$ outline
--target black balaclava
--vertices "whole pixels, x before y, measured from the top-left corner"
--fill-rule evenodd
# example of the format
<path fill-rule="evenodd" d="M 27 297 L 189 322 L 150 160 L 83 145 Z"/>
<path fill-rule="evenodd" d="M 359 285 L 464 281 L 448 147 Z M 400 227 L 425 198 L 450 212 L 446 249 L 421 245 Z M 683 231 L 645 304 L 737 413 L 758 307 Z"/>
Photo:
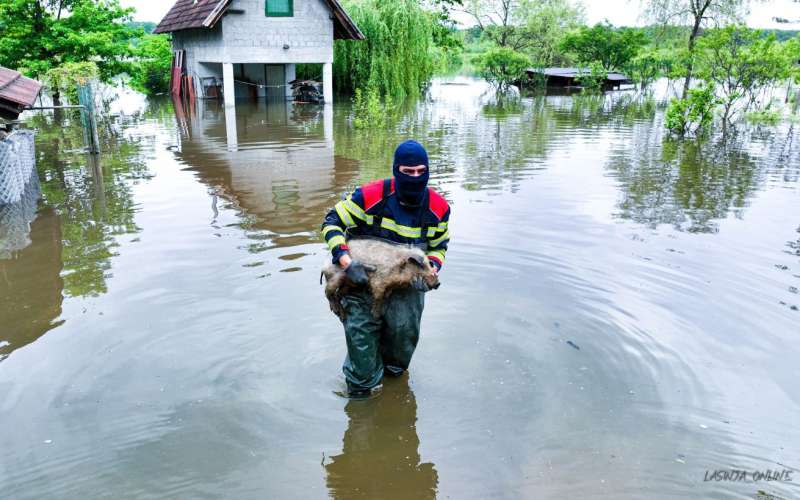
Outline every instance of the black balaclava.
<path fill-rule="evenodd" d="M 417 142 L 412 140 L 408 140 L 400 144 L 397 148 L 394 154 L 393 173 L 395 180 L 395 190 L 401 204 L 409 206 L 418 207 L 423 202 L 429 177 L 429 168 L 426 168 L 424 175 L 416 177 L 399 172 L 399 166 L 417 166 L 422 165 L 429 166 L 429 162 L 427 153 L 423 146 Z"/>

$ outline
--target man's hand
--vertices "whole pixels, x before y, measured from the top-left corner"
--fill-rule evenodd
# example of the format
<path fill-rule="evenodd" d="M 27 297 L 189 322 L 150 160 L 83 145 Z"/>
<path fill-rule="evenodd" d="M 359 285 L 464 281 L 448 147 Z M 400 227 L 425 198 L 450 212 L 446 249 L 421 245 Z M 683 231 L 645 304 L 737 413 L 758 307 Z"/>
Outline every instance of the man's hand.
<path fill-rule="evenodd" d="M 369 271 L 374 271 L 375 269 L 370 266 L 366 266 L 357 260 L 350 259 L 349 263 L 345 270 L 348 279 L 355 285 L 360 286 L 367 284 L 369 279 L 367 273 Z"/>
<path fill-rule="evenodd" d="M 348 253 L 345 253 L 340 256 L 339 261 L 339 265 L 345 270 L 348 268 L 352 261 L 352 259 Z"/>

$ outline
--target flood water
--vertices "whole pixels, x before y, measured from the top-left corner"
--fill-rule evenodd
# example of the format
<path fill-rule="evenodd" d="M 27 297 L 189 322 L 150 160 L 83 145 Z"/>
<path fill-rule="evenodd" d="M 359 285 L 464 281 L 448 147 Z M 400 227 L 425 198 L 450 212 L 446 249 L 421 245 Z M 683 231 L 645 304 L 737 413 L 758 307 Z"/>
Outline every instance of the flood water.
<path fill-rule="evenodd" d="M 74 117 L 27 116 L 37 135 L 38 170 L 43 198 L 27 235 L 9 214 L 0 224 L 22 244 L 0 254 L 0 497 L 5 498 L 552 498 L 797 498 L 800 494 L 800 141 L 796 124 L 743 130 L 733 136 L 681 142 L 665 137 L 660 101 L 625 92 L 600 97 L 572 96 L 529 97 L 516 104 L 497 104 L 483 83 L 461 78 L 435 81 L 427 98 L 396 113 L 387 129 L 353 130 L 348 123 L 350 104 L 339 102 L 332 108 L 241 102 L 234 117 L 213 101 L 177 111 L 166 100 L 119 102 L 102 129 L 104 152 L 95 162 L 76 150 L 83 142 Z M 430 150 L 432 184 L 452 203 L 451 242 L 439 289 L 427 295 L 420 344 L 407 377 L 388 381 L 378 399 L 349 402 L 334 394 L 343 388 L 344 331 L 324 299 L 318 272 L 327 255 L 318 230 L 324 215 L 343 193 L 366 181 L 389 175 L 393 147 L 405 138 L 417 138 Z M 728 469 L 792 471 L 791 481 L 707 481 L 710 472 Z"/>

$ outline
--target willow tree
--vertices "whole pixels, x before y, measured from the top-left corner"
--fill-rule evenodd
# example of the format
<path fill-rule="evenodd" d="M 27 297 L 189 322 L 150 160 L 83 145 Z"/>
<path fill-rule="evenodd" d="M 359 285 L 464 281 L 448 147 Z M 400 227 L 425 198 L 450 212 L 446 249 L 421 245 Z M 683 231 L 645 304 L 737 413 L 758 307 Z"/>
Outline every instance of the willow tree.
<path fill-rule="evenodd" d="M 432 50 L 433 22 L 431 15 L 421 8 L 417 0 L 351 0 L 344 3 L 347 10 L 367 39 L 363 41 L 336 41 L 334 49 L 334 80 L 338 90 L 352 92 L 357 88 L 374 88 L 383 95 L 389 95 L 398 99 L 417 96 L 430 80 L 434 70 L 434 58 Z"/>

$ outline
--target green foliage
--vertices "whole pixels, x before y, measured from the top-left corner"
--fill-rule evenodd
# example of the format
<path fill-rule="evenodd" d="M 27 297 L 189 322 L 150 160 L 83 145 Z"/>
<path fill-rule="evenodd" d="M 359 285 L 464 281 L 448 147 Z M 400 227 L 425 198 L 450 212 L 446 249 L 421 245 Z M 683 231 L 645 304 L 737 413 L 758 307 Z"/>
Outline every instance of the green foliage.
<path fill-rule="evenodd" d="M 500 47 L 491 49 L 476 59 L 476 64 L 479 74 L 491 84 L 497 88 L 499 93 L 503 93 L 507 91 L 513 82 L 519 81 L 525 75 L 525 71 L 531 64 L 530 59 L 526 55 L 509 48 L 503 47 Z"/>
<path fill-rule="evenodd" d="M 152 34 L 155 29 L 157 25 L 155 22 L 148 22 L 131 21 L 124 24 L 130 28 L 136 30 L 140 30 L 144 32 L 144 34 Z"/>
<path fill-rule="evenodd" d="M 585 15 L 581 5 L 565 0 L 464 0 L 464 9 L 478 25 L 469 32 L 471 38 L 476 33 L 481 33 L 481 38 L 496 46 L 509 48 L 527 54 L 536 66 L 542 67 L 567 63 L 567 57 L 560 49 L 563 36 L 567 32 L 580 26 L 584 21 Z"/>
<path fill-rule="evenodd" d="M 353 117 L 352 122 L 354 127 L 358 129 L 372 129 L 383 128 L 390 122 L 390 118 L 396 109 L 390 94 L 385 95 L 382 103 L 380 94 L 376 88 L 368 88 L 364 90 L 357 88 L 354 95 L 353 102 Z"/>
<path fill-rule="evenodd" d="M 641 88 L 645 88 L 659 77 L 671 74 L 675 65 L 675 53 L 666 49 L 657 49 L 647 48 L 642 50 L 624 66 L 624 72 L 635 82 L 639 84 Z"/>
<path fill-rule="evenodd" d="M 295 64 L 296 78 L 302 80 L 307 80 L 322 81 L 323 68 L 321 63 L 310 63 L 306 64 Z"/>
<path fill-rule="evenodd" d="M 578 76 L 577 80 L 583 88 L 583 91 L 587 93 L 598 93 L 602 91 L 603 85 L 608 75 L 602 64 L 598 61 L 594 61 L 589 64 L 587 68 L 582 69 Z"/>
<path fill-rule="evenodd" d="M 451 9 L 462 4 L 462 0 L 434 0 L 433 3 L 435 8 L 430 14 L 432 22 L 432 49 L 436 71 L 448 73 L 453 71 L 462 65 L 462 55 L 464 48 L 463 40 L 458 31 L 457 24 L 451 15 Z"/>
<path fill-rule="evenodd" d="M 782 48 L 784 55 L 789 65 L 789 75 L 794 83 L 800 85 L 800 35 L 796 36 L 796 37 L 786 41 L 782 44 Z"/>
<path fill-rule="evenodd" d="M 665 127 L 671 132 L 681 136 L 692 133 L 702 133 L 712 122 L 715 109 L 720 102 L 716 96 L 714 86 L 707 84 L 702 87 L 689 90 L 685 99 L 672 98 L 665 115 Z"/>
<path fill-rule="evenodd" d="M 766 109 L 754 111 L 746 114 L 747 121 L 754 124 L 775 125 L 781 121 L 782 115 L 780 111 L 767 107 Z"/>
<path fill-rule="evenodd" d="M 127 26 L 132 9 L 122 8 L 117 0 L 66 0 L 59 2 L 48 0 L 3 0 L 0 5 L 0 65 L 18 69 L 30 77 L 41 77 L 49 70 L 67 63 L 92 61 L 96 62 L 101 80 L 108 81 L 127 69 L 126 57 L 132 56 L 131 39 L 141 34 L 141 30 Z"/>
<path fill-rule="evenodd" d="M 579 3 L 577 7 L 567 0 L 544 0 L 532 2 L 525 2 L 523 32 L 529 44 L 524 50 L 531 58 L 537 67 L 562 66 L 571 64 L 571 57 L 561 49 L 564 38 L 566 34 L 582 25 L 584 21 L 584 13 Z"/>
<path fill-rule="evenodd" d="M 77 104 L 78 100 L 77 85 L 83 85 L 98 77 L 99 73 L 97 65 L 93 62 L 69 62 L 59 66 L 48 70 L 44 77 L 44 81 L 51 91 L 65 94 L 71 102 Z"/>
<path fill-rule="evenodd" d="M 396 99 L 417 96 L 428 83 L 435 68 L 433 53 L 433 22 L 430 14 L 422 9 L 416 0 L 398 0 L 389 2 L 380 0 L 351 0 L 344 3 L 346 9 L 367 38 L 362 41 L 339 40 L 334 43 L 334 82 L 339 90 L 351 92 L 360 87 L 374 88 L 382 95 L 389 95 Z"/>
<path fill-rule="evenodd" d="M 711 30 L 698 40 L 695 57 L 697 76 L 716 86 L 722 98 L 724 124 L 731 123 L 735 114 L 735 104 L 744 99 L 744 112 L 754 103 L 762 89 L 788 77 L 792 70 L 792 63 L 786 53 L 775 40 L 774 36 L 763 36 L 760 31 L 733 25 L 721 29 Z"/>
<path fill-rule="evenodd" d="M 561 45 L 562 50 L 575 54 L 576 60 L 583 64 L 599 61 L 607 71 L 623 69 L 628 62 L 634 58 L 647 41 L 646 37 L 642 30 L 627 28 L 615 28 L 608 23 L 603 24 L 599 23 L 592 27 L 581 27 L 567 34 L 564 38 Z"/>
<path fill-rule="evenodd" d="M 137 46 L 134 53 L 136 60 L 132 65 L 130 72 L 132 87 L 142 92 L 149 94 L 166 93 L 169 89 L 169 85 L 172 55 L 172 49 L 169 37 L 165 35 L 145 35 Z"/>

